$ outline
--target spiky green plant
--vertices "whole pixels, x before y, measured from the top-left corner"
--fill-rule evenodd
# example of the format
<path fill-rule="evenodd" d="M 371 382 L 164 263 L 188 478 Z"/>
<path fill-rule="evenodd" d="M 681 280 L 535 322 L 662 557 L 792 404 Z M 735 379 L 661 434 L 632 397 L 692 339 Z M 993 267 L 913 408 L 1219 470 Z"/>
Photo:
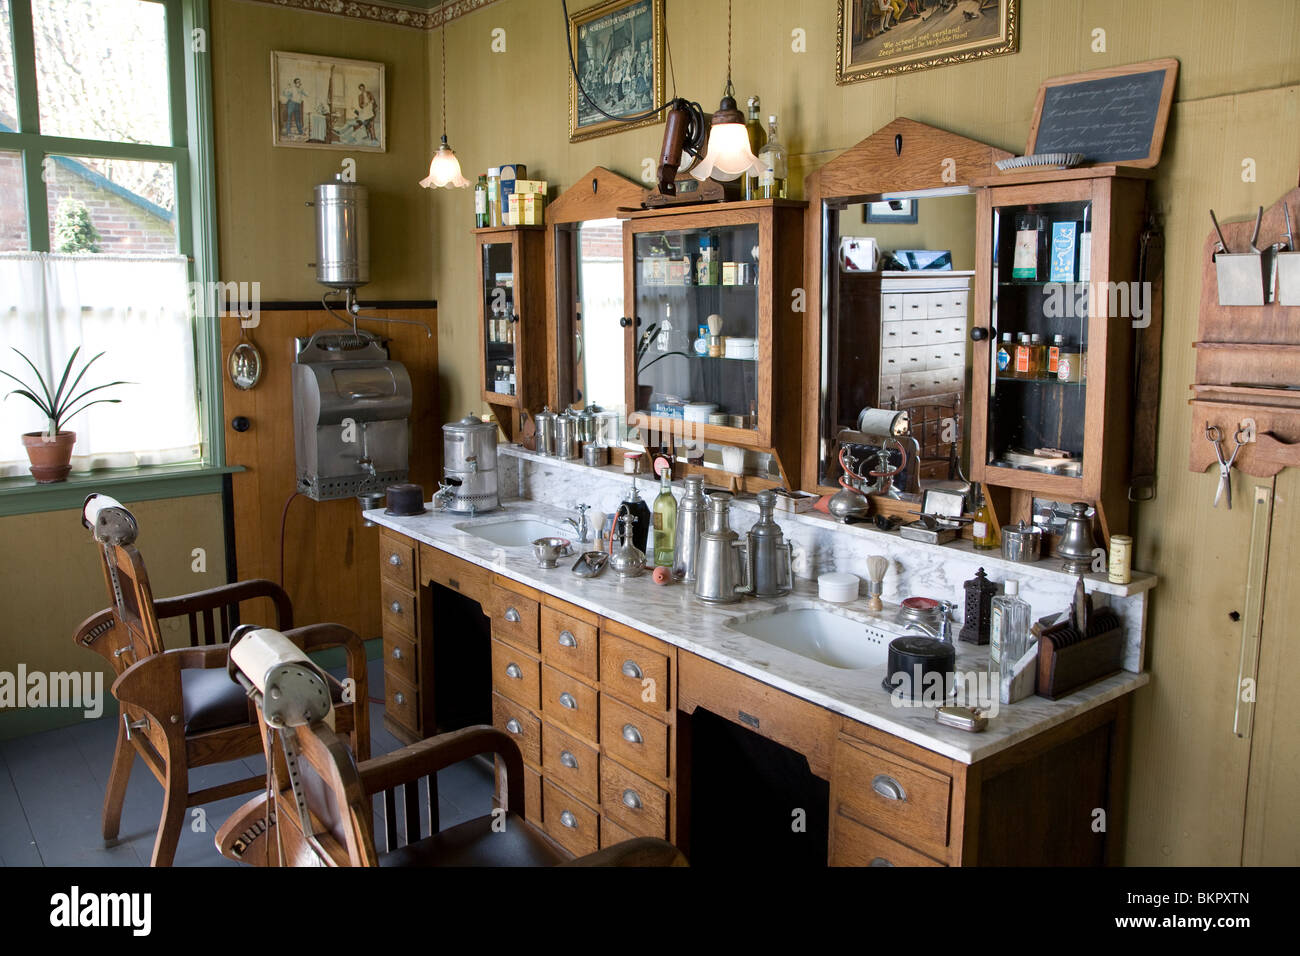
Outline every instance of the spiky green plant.
<path fill-rule="evenodd" d="M 31 368 L 35 375 L 38 388 L 8 372 L 0 370 L 2 374 L 17 382 L 22 388 L 11 390 L 5 397 L 16 394 L 26 398 L 38 407 L 49 423 L 49 434 L 56 435 L 71 418 L 93 405 L 103 403 L 121 403 L 119 398 L 99 398 L 83 403 L 86 397 L 101 390 L 131 383 L 119 380 L 92 387 L 77 394 L 77 389 L 89 368 L 106 353 L 101 352 L 87 361 L 69 385 L 69 381 L 80 347 L 76 347 L 72 352 L 65 367 L 57 389 L 52 393 L 44 377 L 32 361 L 20 349 L 12 348 Z"/>
<path fill-rule="evenodd" d="M 98 244 L 101 237 L 91 218 L 90 212 L 82 201 L 75 199 L 65 199 L 60 202 L 56 214 L 55 239 L 58 251 L 62 253 L 98 253 L 102 250 Z"/>

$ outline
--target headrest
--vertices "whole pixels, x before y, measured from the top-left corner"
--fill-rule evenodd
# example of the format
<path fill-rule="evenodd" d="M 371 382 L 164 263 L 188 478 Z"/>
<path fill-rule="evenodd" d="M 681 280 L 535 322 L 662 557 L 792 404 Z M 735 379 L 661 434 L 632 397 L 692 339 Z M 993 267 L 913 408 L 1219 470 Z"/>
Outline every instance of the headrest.
<path fill-rule="evenodd" d="M 119 546 L 131 545 L 136 540 L 138 533 L 138 526 L 132 513 L 114 499 L 106 495 L 95 493 L 88 496 L 83 504 L 82 525 L 91 530 L 95 539 L 103 544 Z"/>

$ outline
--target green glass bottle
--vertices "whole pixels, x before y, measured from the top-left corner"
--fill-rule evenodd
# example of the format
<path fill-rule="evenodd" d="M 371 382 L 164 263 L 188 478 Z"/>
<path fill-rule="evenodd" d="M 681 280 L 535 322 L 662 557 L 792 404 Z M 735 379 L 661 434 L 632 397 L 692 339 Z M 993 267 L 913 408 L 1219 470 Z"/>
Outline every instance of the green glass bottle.
<path fill-rule="evenodd" d="M 661 472 L 661 490 L 653 504 L 653 527 L 652 558 L 654 566 L 672 568 L 675 558 L 675 534 L 677 514 L 677 502 L 672 492 L 669 468 L 665 467 Z"/>

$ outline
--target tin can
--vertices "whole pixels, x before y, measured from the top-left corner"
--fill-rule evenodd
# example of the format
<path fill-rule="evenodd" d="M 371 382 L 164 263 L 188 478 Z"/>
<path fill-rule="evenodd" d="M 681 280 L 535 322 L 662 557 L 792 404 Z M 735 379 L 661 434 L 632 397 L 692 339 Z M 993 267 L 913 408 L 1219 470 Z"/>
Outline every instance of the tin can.
<path fill-rule="evenodd" d="M 1110 583 L 1119 584 L 1126 584 L 1131 583 L 1132 537 L 1116 534 L 1111 536 L 1108 563 L 1108 579 Z"/>

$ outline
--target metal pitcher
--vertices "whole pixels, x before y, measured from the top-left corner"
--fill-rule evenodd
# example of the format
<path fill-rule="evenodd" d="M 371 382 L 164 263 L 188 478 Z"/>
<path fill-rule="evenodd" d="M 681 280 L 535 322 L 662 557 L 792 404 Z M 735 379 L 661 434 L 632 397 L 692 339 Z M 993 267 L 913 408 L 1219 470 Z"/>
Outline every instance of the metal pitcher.
<path fill-rule="evenodd" d="M 685 496 L 679 501 L 675 531 L 676 554 L 672 570 L 675 577 L 684 582 L 689 583 L 695 582 L 700 535 L 704 527 L 707 502 L 703 494 L 704 477 L 697 475 L 684 478 Z"/>
<path fill-rule="evenodd" d="M 760 513 L 760 517 L 747 533 L 747 555 L 749 579 L 752 584 L 752 593 L 758 597 L 776 597 L 789 593 L 793 587 L 793 559 L 792 546 L 784 540 L 782 530 L 773 518 L 776 495 L 771 489 L 759 492 L 756 497 Z"/>
<path fill-rule="evenodd" d="M 747 554 L 748 546 L 729 526 L 730 495 L 714 494 L 709 496 L 705 528 L 700 535 L 694 593 L 699 599 L 708 603 L 720 604 L 735 603 L 740 597 L 754 593 Z"/>

